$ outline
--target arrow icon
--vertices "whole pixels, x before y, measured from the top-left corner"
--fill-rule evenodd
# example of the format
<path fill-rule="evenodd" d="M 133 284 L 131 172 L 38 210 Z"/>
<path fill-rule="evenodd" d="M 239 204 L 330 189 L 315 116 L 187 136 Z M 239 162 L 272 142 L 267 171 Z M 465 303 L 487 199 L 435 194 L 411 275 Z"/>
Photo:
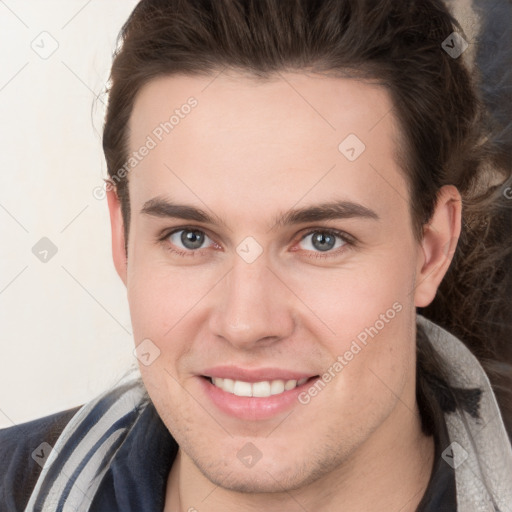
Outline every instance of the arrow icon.
<path fill-rule="evenodd" d="M 138 345 L 134 348 L 133 353 L 141 363 L 147 366 L 153 363 L 155 359 L 159 357 L 161 352 L 157 345 L 148 338 L 146 338 Z"/>
<path fill-rule="evenodd" d="M 468 43 L 460 34 L 456 32 L 452 32 L 442 43 L 441 45 L 444 51 L 450 55 L 454 59 L 458 58 L 468 47 Z"/>
<path fill-rule="evenodd" d="M 344 156 L 348 161 L 355 161 L 364 151 L 366 147 L 364 143 L 355 134 L 351 133 L 338 145 L 338 149 Z"/>
<path fill-rule="evenodd" d="M 57 246 L 49 239 L 46 237 L 42 237 L 32 248 L 32 253 L 43 263 L 47 263 L 57 254 L 58 250 Z"/>
<path fill-rule="evenodd" d="M 251 263 L 257 259 L 262 253 L 263 249 L 259 243 L 252 237 L 248 236 L 238 244 L 236 250 L 239 255 L 247 263 Z"/>
<path fill-rule="evenodd" d="M 468 458 L 468 454 L 466 450 L 458 443 L 454 441 L 443 451 L 441 455 L 445 462 L 455 469 L 459 466 Z"/>
<path fill-rule="evenodd" d="M 251 468 L 262 458 L 262 452 L 252 443 L 246 443 L 239 451 L 237 454 L 237 457 L 246 467 Z"/>
<path fill-rule="evenodd" d="M 31 458 L 40 466 L 43 467 L 53 450 L 52 446 L 46 442 L 42 442 L 31 454 Z"/>
<path fill-rule="evenodd" d="M 43 31 L 35 37 L 32 41 L 30 46 L 35 53 L 41 58 L 45 60 L 47 59 L 58 49 L 59 45 L 58 41 L 47 31 Z"/>

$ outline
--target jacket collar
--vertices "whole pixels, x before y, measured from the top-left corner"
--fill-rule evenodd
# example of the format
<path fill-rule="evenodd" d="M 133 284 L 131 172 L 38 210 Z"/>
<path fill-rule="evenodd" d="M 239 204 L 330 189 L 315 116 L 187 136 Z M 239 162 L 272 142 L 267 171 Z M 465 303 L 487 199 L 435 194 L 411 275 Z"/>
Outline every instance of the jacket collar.
<path fill-rule="evenodd" d="M 453 387 L 468 389 L 481 388 L 479 418 L 459 408 L 453 412 L 444 414 L 451 444 L 444 450 L 442 456 L 455 470 L 458 507 L 465 512 L 495 511 L 512 512 L 512 449 L 491 384 L 481 364 L 465 345 L 457 338 L 436 324 L 418 314 L 417 321 L 423 326 L 432 345 L 441 356 L 448 368 L 449 384 Z"/>

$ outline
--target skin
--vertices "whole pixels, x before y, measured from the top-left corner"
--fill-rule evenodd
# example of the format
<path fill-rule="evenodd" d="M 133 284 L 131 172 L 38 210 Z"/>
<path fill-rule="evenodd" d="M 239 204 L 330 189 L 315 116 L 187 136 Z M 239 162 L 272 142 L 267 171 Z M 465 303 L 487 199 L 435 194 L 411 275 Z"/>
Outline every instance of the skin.
<path fill-rule="evenodd" d="M 433 465 L 434 439 L 422 435 L 415 395 L 415 307 L 429 305 L 449 266 L 460 231 L 461 199 L 455 186 L 441 188 L 435 212 L 420 243 L 414 238 L 406 180 L 394 157 L 400 133 L 386 89 L 353 80 L 289 72 L 264 83 L 227 72 L 206 77 L 175 76 L 153 79 L 139 91 L 130 120 L 130 151 L 140 147 L 154 128 L 193 95 L 199 103 L 129 174 L 131 209 L 127 258 L 124 249 L 123 223 L 116 191 L 108 191 L 114 264 L 126 286 L 136 346 L 147 337 L 162 351 L 150 366 L 139 364 L 144 383 L 161 418 L 181 448 L 167 481 L 165 511 L 333 510 L 370 511 L 414 511 L 426 489 Z M 398 301 L 403 308 L 307 405 L 295 404 L 292 409 L 267 420 L 242 420 L 221 413 L 202 391 L 197 375 L 206 368 L 227 363 L 246 368 L 276 367 L 320 375 L 348 350 L 352 341 Z M 352 201 L 372 209 L 380 219 L 348 218 L 277 227 L 273 221 L 288 210 L 340 199 Z M 226 225 L 151 216 L 140 212 L 147 201 L 158 196 L 199 208 L 223 219 Z M 349 234 L 358 241 L 352 247 L 338 240 L 326 259 L 312 242 L 314 233 L 334 228 Z M 180 232 L 163 242 L 157 239 L 164 232 L 191 226 L 207 235 L 200 249 L 189 249 L 180 242 Z M 351 132 L 366 144 L 366 150 L 352 163 L 338 149 L 338 145 Z M 254 238 L 264 251 L 253 263 L 247 263 L 235 249 L 248 235 Z M 236 454 L 248 442 L 254 443 L 263 456 L 253 467 L 243 466 Z M 169 247 L 190 253 L 186 256 L 169 251 Z"/>

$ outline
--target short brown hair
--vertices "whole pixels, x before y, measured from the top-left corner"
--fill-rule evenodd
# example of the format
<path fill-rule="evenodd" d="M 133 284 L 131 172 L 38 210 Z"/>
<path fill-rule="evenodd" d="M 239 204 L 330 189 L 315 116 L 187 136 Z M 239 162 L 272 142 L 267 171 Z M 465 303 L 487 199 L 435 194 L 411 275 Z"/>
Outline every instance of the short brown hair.
<path fill-rule="evenodd" d="M 130 204 L 126 177 L 120 179 L 116 172 L 124 166 L 128 156 L 128 124 L 136 96 L 142 86 L 154 78 L 172 74 L 211 75 L 228 68 L 264 81 L 283 71 L 304 71 L 354 77 L 384 85 L 391 96 L 404 141 L 401 166 L 409 186 L 411 216 L 417 238 L 421 239 L 424 225 L 431 218 L 439 188 L 446 184 L 456 185 L 463 198 L 463 228 L 453 262 L 432 304 L 421 312 L 462 339 L 478 357 L 488 372 L 503 410 L 508 429 L 512 433 L 512 403 L 506 387 L 511 389 L 512 329 L 510 302 L 512 250 L 510 229 L 511 201 L 503 197 L 500 187 L 511 175 L 510 163 L 493 146 L 489 120 L 476 92 L 477 74 L 469 71 L 461 58 L 455 58 L 443 49 L 442 42 L 455 32 L 464 35 L 460 26 L 441 0 L 396 1 L 386 0 L 141 0 L 122 28 L 111 71 L 107 111 L 103 136 L 103 144 L 109 176 L 117 179 L 116 188 L 121 204 L 127 245 L 130 219 Z M 424 392 L 432 387 L 432 382 L 443 382 L 441 366 L 419 332 L 418 340 L 418 398 L 423 407 L 430 407 Z"/>

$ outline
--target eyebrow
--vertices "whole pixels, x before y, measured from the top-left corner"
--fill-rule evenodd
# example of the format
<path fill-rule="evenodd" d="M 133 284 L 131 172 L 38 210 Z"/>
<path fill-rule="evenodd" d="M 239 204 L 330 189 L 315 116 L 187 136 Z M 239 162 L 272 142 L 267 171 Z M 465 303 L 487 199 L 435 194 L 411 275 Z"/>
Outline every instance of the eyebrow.
<path fill-rule="evenodd" d="M 298 209 L 292 209 L 281 215 L 276 215 L 272 229 L 279 227 L 303 223 L 350 218 L 359 218 L 375 220 L 380 220 L 379 214 L 367 207 L 350 201 L 342 200 L 327 202 Z M 217 224 L 227 226 L 226 221 L 214 214 L 210 214 L 199 208 L 187 205 L 175 203 L 161 197 L 156 197 L 145 202 L 141 210 L 141 214 L 164 218 L 175 218 L 211 224 Z"/>

